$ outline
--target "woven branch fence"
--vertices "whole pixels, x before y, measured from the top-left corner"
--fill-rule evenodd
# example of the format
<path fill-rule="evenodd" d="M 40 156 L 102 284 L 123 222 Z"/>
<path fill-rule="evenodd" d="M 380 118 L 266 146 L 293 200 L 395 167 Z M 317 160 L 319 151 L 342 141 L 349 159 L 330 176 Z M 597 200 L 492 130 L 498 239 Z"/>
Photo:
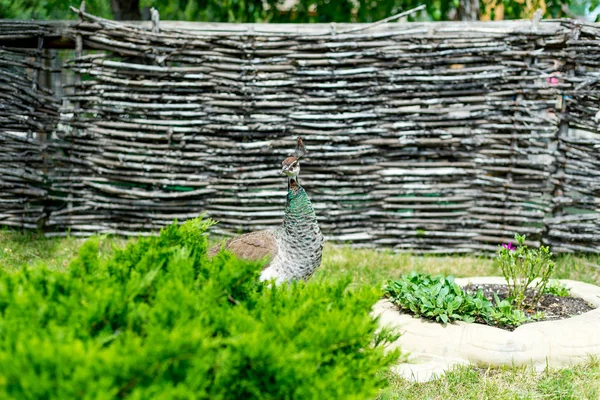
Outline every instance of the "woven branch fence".
<path fill-rule="evenodd" d="M 40 76 L 47 68 L 44 62 L 45 55 L 42 50 L 44 37 L 50 32 L 46 27 L 7 21 L 0 21 L 0 44 L 5 38 L 32 39 L 36 49 L 29 49 L 0 46 L 0 225 L 24 228 L 37 228 L 46 215 L 46 208 L 49 196 L 49 185 L 47 174 L 51 166 L 49 158 L 51 154 L 48 148 L 48 143 L 43 140 L 45 135 L 54 131 L 59 117 L 59 104 L 52 92 L 39 84 Z"/>
<path fill-rule="evenodd" d="M 173 221 L 193 217 L 203 212 L 220 221 L 218 232 L 231 233 L 267 228 L 281 223 L 287 181 L 278 173 L 281 160 L 292 153 L 295 136 L 303 136 L 310 155 L 302 164 L 301 182 L 311 197 L 326 238 L 359 246 L 392 247 L 397 250 L 430 253 L 490 252 L 517 233 L 526 234 L 531 244 L 547 243 L 557 252 L 600 252 L 600 26 L 568 20 L 459 23 L 394 23 L 378 25 L 256 25 L 157 23 L 138 25 L 113 22 L 80 12 L 80 22 L 46 34 L 50 41 L 74 43 L 75 55 L 64 67 L 77 76 L 58 113 L 57 100 L 33 85 L 40 52 L 1 47 L 1 84 L 15 89 L 0 95 L 2 126 L 0 130 L 0 224 L 28 227 L 42 224 L 48 235 L 90 235 L 101 231 L 129 235 L 148 234 Z M 22 31 L 21 40 L 45 36 L 24 23 L 17 27 L 0 20 L 0 43 Z M 44 142 L 31 137 L 31 132 L 44 131 L 52 138 Z M 8 73 L 18 69 L 18 80 Z"/>

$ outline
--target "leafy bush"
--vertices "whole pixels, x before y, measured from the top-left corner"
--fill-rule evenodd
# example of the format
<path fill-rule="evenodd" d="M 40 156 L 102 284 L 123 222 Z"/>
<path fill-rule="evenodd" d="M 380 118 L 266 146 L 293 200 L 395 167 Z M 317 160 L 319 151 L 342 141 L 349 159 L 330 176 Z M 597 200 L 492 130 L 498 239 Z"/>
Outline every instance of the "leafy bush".
<path fill-rule="evenodd" d="M 525 236 L 516 234 L 515 238 L 519 244 L 515 247 L 509 244 L 498 247 L 497 256 L 494 262 L 496 266 L 500 268 L 508 286 L 509 292 L 509 297 L 513 299 L 513 305 L 521 310 L 526 306 L 536 306 L 545 291 L 555 266 L 555 263 L 551 260 L 552 254 L 547 246 L 542 246 L 538 249 L 530 248 L 524 244 Z M 532 299 L 527 299 L 527 292 L 530 289 L 533 293 Z"/>
<path fill-rule="evenodd" d="M 390 300 L 402 309 L 409 311 L 415 315 L 445 323 L 457 320 L 471 323 L 478 319 L 488 324 L 509 327 L 517 327 L 528 319 L 523 311 L 516 309 L 509 300 L 501 300 L 496 296 L 494 305 L 486 298 L 481 290 L 473 295 L 467 293 L 455 282 L 453 277 L 440 275 L 434 276 L 413 272 L 403 276 L 397 281 L 389 281 L 385 288 L 385 293 Z"/>
<path fill-rule="evenodd" d="M 224 251 L 212 259 L 206 257 L 207 240 L 204 232 L 212 222 L 198 219 L 163 229 L 159 237 L 142 238 L 106 259 L 98 256 L 98 237 L 85 242 L 66 274 L 42 268 L 25 268 L 14 273 L 0 272 L 0 397 L 4 399 L 47 398 L 217 399 L 252 398 L 277 399 L 343 398 L 348 399 L 372 398 L 385 382 L 380 372 L 396 360 L 397 353 L 384 354 L 381 343 L 394 338 L 386 331 L 375 334 L 377 326 L 368 313 L 381 294 L 370 288 L 348 289 L 348 281 L 331 284 L 316 282 L 275 286 L 258 282 L 261 263 L 241 261 Z"/>

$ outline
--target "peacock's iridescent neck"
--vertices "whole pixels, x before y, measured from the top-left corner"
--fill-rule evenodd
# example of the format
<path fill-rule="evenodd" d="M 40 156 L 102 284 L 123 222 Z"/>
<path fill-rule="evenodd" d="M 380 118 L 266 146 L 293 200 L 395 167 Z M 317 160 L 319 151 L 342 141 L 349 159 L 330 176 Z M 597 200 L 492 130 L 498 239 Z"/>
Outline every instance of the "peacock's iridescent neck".
<path fill-rule="evenodd" d="M 319 228 L 315 212 L 308 195 L 295 178 L 288 178 L 288 189 L 284 220 L 282 224 L 276 231 L 276 235 L 279 245 L 279 251 L 276 259 L 273 263 L 275 269 L 286 279 L 307 279 L 321 263 L 321 259 L 324 240 Z"/>
<path fill-rule="evenodd" d="M 308 195 L 296 179 L 290 178 L 288 181 L 288 190 L 286 204 L 285 215 L 283 223 L 283 228 L 287 231 L 294 230 L 302 225 L 316 223 L 316 215 Z"/>

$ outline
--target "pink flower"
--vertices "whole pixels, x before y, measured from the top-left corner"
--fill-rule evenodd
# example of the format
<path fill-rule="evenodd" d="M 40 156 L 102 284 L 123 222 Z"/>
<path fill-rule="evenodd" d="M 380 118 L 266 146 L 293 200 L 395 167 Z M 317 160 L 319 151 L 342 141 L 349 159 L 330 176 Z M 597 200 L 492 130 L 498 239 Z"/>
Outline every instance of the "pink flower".
<path fill-rule="evenodd" d="M 516 250 L 516 247 L 511 243 L 505 243 L 507 244 L 502 244 L 502 247 L 510 251 L 512 251 Z"/>
<path fill-rule="evenodd" d="M 547 78 L 547 82 L 551 85 L 555 85 L 559 84 L 559 79 L 557 77 L 553 76 Z"/>

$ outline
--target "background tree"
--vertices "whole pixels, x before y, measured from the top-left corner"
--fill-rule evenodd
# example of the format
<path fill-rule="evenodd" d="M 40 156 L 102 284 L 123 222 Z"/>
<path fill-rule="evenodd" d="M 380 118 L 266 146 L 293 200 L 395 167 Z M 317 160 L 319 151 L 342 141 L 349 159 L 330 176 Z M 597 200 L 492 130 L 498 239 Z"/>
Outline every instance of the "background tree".
<path fill-rule="evenodd" d="M 141 18 L 139 0 L 111 0 L 111 9 L 115 20 L 140 20 Z"/>

